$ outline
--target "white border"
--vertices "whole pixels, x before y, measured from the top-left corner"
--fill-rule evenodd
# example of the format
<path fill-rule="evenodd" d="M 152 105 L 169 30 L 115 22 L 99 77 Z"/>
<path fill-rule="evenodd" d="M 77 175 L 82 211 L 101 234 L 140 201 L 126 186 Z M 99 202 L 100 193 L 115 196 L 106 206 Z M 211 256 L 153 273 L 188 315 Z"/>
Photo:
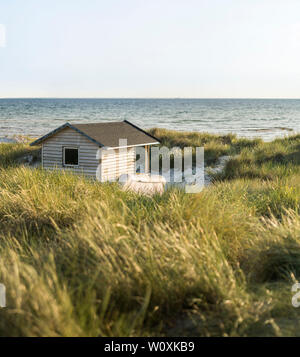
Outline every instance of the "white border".
<path fill-rule="evenodd" d="M 6 47 L 6 26 L 4 24 L 0 24 L 0 48 L 2 48 Z"/>

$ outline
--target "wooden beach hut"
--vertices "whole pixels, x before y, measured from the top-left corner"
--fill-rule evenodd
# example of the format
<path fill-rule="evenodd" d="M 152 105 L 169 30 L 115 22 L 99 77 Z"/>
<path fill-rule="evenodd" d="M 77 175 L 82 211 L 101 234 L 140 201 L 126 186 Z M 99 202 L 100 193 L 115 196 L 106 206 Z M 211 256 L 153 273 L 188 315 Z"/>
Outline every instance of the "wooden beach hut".
<path fill-rule="evenodd" d="M 67 123 L 61 126 L 35 141 L 31 145 L 41 145 L 42 149 L 42 164 L 43 168 L 51 170 L 55 169 L 70 170 L 75 173 L 82 174 L 95 178 L 101 182 L 117 180 L 122 175 L 126 174 L 131 175 L 136 173 L 136 147 L 144 147 L 145 151 L 145 173 L 149 172 L 149 149 L 151 145 L 158 145 L 160 141 L 140 128 L 126 120 L 122 122 L 95 123 L 89 124 L 73 124 Z"/>

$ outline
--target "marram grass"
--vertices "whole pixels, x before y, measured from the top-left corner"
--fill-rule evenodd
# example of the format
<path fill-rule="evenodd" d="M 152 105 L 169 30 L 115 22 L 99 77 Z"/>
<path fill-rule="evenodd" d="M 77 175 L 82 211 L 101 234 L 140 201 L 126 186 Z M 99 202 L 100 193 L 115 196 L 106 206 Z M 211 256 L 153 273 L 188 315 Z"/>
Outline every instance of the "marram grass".
<path fill-rule="evenodd" d="M 121 191 L 117 184 L 102 184 L 71 174 L 33 169 L 18 165 L 16 159 L 29 149 L 25 144 L 0 144 L 0 282 L 7 286 L 7 307 L 0 310 L 0 336 L 7 336 L 218 336 L 298 336 L 300 311 L 291 305 L 291 288 L 300 276 L 300 208 L 299 136 L 278 140 L 271 143 L 238 139 L 233 136 L 215 136 L 193 133 L 182 135 L 157 128 L 155 133 L 171 146 L 179 139 L 182 145 L 205 145 L 210 145 L 212 162 L 224 154 L 236 155 L 227 165 L 224 174 L 216 176 L 214 184 L 198 194 L 188 195 L 174 189 L 152 198 Z"/>

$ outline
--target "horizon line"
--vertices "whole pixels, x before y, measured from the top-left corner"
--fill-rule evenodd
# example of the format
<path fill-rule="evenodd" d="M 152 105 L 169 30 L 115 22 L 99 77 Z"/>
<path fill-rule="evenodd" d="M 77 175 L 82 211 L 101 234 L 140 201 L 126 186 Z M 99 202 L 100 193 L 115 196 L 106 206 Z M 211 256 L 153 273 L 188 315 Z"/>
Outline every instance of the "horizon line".
<path fill-rule="evenodd" d="M 168 99 L 184 99 L 201 100 L 218 99 L 229 100 L 233 99 L 240 100 L 299 100 L 300 98 L 300 97 L 0 97 L 0 100 L 7 99 L 138 99 L 143 100 L 148 99 L 152 100 L 152 99 L 156 100 L 163 99 L 161 100 Z"/>

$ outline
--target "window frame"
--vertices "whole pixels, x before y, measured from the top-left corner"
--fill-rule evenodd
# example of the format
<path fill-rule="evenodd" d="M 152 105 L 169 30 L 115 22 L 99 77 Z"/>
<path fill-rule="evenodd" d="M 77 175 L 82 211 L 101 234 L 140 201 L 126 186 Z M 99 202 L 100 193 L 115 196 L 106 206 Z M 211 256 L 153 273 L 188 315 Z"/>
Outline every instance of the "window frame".
<path fill-rule="evenodd" d="M 80 151 L 78 146 L 63 146 L 62 149 L 63 153 L 62 151 L 62 155 L 63 163 L 62 161 L 63 167 L 79 167 L 79 163 L 80 155 L 79 156 Z M 72 149 L 77 150 L 78 154 L 78 161 L 77 165 L 67 164 L 65 162 L 65 149 Z"/>

